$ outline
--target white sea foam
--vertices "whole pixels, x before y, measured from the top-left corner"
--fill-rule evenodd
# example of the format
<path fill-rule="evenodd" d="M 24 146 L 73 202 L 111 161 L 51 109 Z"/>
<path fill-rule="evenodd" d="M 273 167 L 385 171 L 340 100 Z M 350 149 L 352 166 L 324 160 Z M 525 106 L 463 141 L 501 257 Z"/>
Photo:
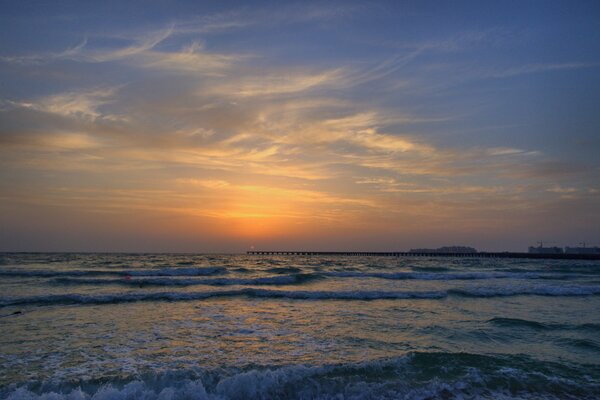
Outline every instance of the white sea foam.
<path fill-rule="evenodd" d="M 147 285 L 164 286 L 182 286 L 205 285 L 217 286 L 240 285 L 284 285 L 299 284 L 324 277 L 337 278 L 376 278 L 390 280 L 414 280 L 437 281 L 466 280 L 515 279 L 525 280 L 530 279 L 560 279 L 561 275 L 551 274 L 527 273 L 478 272 L 466 273 L 430 273 L 398 272 L 394 273 L 345 271 L 318 273 L 300 273 L 252 278 L 217 278 L 203 279 L 184 277 L 192 275 L 196 270 L 190 271 L 186 269 L 169 269 L 170 276 L 163 270 L 145 270 L 133 272 L 119 273 L 121 275 L 128 275 L 137 279 L 125 279 L 121 277 L 117 279 L 76 277 L 59 277 L 55 279 L 55 283 L 87 285 L 116 285 L 139 286 Z M 222 272 L 219 270 L 202 269 L 202 273 L 207 275 Z"/>
<path fill-rule="evenodd" d="M 431 272 L 368 272 L 346 271 L 331 272 L 323 273 L 324 276 L 336 277 L 359 278 L 376 278 L 394 280 L 433 280 L 437 281 L 458 280 L 477 280 L 500 279 L 567 279 L 571 277 L 564 274 L 525 272 L 518 273 L 512 272 L 473 272 L 453 273 Z"/>
<path fill-rule="evenodd" d="M 202 279 L 196 278 L 161 277 L 153 278 L 136 277 L 133 279 L 125 279 L 121 277 L 117 279 L 99 278 L 85 278 L 63 277 L 56 278 L 53 282 L 64 284 L 89 285 L 117 285 L 140 286 L 146 285 L 167 286 L 183 286 L 204 285 L 217 286 L 240 285 L 286 285 L 306 282 L 321 277 L 317 274 L 294 274 L 290 275 L 283 275 L 252 278 L 206 278 Z"/>
<path fill-rule="evenodd" d="M 124 383 L 107 381 L 102 384 L 32 384 L 0 390 L 0 395 L 9 400 L 118 400 L 133 399 L 156 400 L 210 400 L 273 399 L 277 398 L 298 399 L 407 399 L 413 400 L 458 398 L 463 399 L 529 399 L 596 398 L 600 393 L 600 385 L 595 379 L 581 377 L 576 371 L 568 371 L 564 374 L 550 375 L 539 372 L 535 368 L 545 368 L 528 361 L 514 365 L 511 361 L 463 354 L 431 353 L 427 354 L 412 354 L 387 360 L 375 360 L 361 363 L 323 366 L 296 365 L 240 371 L 226 371 L 218 373 L 194 373 L 187 376 L 181 373 L 165 373 L 132 380 Z"/>
<path fill-rule="evenodd" d="M 142 301 L 181 301 L 200 300 L 217 297 L 232 297 L 245 296 L 257 298 L 275 298 L 295 300 L 349 300 L 408 299 L 438 299 L 453 295 L 469 297 L 490 297 L 528 295 L 555 296 L 583 296 L 600 295 L 600 285 L 572 285 L 568 286 L 550 285 L 536 285 L 534 286 L 506 286 L 470 287 L 433 291 L 295 291 L 246 288 L 235 290 L 204 291 L 196 292 L 131 292 L 115 294 L 86 295 L 80 294 L 66 294 L 20 297 L 0 297 L 0 306 L 8 306 L 34 304 L 39 305 L 64 304 L 100 304 Z"/>
<path fill-rule="evenodd" d="M 470 297 L 495 297 L 508 296 L 529 295 L 552 296 L 585 296 L 600 295 L 600 286 L 596 285 L 542 285 L 526 286 L 521 285 L 517 286 L 487 287 L 477 287 L 453 289 L 448 290 L 448 294 L 455 294 Z"/>
<path fill-rule="evenodd" d="M 121 272 L 122 275 L 141 276 L 200 276 L 220 274 L 228 272 L 225 267 L 190 267 L 188 268 L 166 268 L 154 269 L 130 270 Z"/>
<path fill-rule="evenodd" d="M 131 292 L 116 294 L 90 295 L 76 294 L 67 294 L 21 297 L 0 297 L 0 306 L 6 306 L 35 304 L 40 305 L 63 304 L 104 304 L 143 301 L 179 301 L 200 300 L 217 297 L 230 297 L 245 296 L 259 298 L 276 298 L 306 300 L 361 300 L 439 298 L 445 297 L 445 292 L 433 291 L 421 291 L 417 292 L 403 291 L 346 291 L 342 292 L 328 291 L 292 291 L 245 288 L 237 290 L 207 291 L 197 292 Z"/>

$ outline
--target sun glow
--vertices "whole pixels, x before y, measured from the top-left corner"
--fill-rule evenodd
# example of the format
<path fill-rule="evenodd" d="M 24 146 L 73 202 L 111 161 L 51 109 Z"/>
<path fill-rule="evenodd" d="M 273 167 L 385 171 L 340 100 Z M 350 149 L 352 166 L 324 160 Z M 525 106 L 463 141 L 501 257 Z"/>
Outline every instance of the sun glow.
<path fill-rule="evenodd" d="M 564 34 L 537 35 L 524 42 L 509 29 L 442 25 L 417 33 L 411 24 L 397 24 L 404 14 L 374 17 L 382 7 L 335 7 L 336 13 L 317 12 L 322 6 L 287 8 L 283 1 L 277 18 L 269 16 L 274 6 L 243 7 L 235 12 L 215 12 L 194 1 L 197 16 L 176 15 L 133 26 L 118 18 L 98 20 L 105 28 L 74 19 L 54 19 L 32 31 L 30 21 L 2 9 L 10 38 L 0 45 L 0 232 L 0 247 L 11 250 L 104 250 L 243 251 L 248 243 L 270 248 L 406 248 L 448 244 L 448 237 L 483 248 L 502 250 L 547 237 L 570 244 L 598 237 L 600 193 L 596 146 L 598 119 L 592 105 L 598 103 L 598 62 L 593 56 L 598 43 L 592 12 L 588 14 L 589 26 L 564 19 Z M 573 32 L 579 32 L 577 51 L 566 44 Z M 368 25 L 388 18 L 393 30 Z M 523 57 L 513 57 L 520 45 L 545 51 L 518 50 Z M 24 7 L 31 12 L 47 12 L 47 8 Z M 284 15 L 287 35 L 280 35 Z"/>
<path fill-rule="evenodd" d="M 229 189 L 233 199 L 219 211 L 223 220 L 230 229 L 232 235 L 247 238 L 266 238 L 279 235 L 286 231 L 286 226 L 290 226 L 290 220 L 304 217 L 303 213 L 298 206 L 291 195 L 279 189 L 254 186 L 240 186 Z"/>
<path fill-rule="evenodd" d="M 278 219 L 270 217 L 254 216 L 249 216 L 245 217 L 239 216 L 223 221 L 230 224 L 231 232 L 233 236 L 251 239 L 266 239 L 274 237 L 283 232 L 283 224 Z"/>

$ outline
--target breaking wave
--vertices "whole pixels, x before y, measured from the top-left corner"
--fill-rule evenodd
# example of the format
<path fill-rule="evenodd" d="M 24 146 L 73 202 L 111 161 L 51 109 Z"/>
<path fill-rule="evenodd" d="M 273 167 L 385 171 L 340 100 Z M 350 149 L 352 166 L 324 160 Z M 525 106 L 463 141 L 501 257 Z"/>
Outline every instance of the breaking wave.
<path fill-rule="evenodd" d="M 536 285 L 534 286 L 515 286 L 493 287 L 485 287 L 465 288 L 449 289 L 448 294 L 456 295 L 466 297 L 500 297 L 526 295 L 553 296 L 591 296 L 600 294 L 600 286 L 596 285 L 560 285 Z"/>
<path fill-rule="evenodd" d="M 237 290 L 209 291 L 199 292 L 132 292 L 116 294 L 87 295 L 77 294 L 66 294 L 8 298 L 0 298 L 0 306 L 74 304 L 109 304 L 142 301 L 181 301 L 200 300 L 218 297 L 235 297 L 244 296 L 258 298 L 270 298 L 308 300 L 362 300 L 395 299 L 444 298 L 445 292 L 432 291 L 428 292 L 366 291 L 337 292 L 329 291 L 291 291 L 245 288 Z"/>
<path fill-rule="evenodd" d="M 222 274 L 227 273 L 227 269 L 223 267 L 192 267 L 188 268 L 172 268 L 150 269 L 132 270 L 120 272 L 120 275 L 141 276 L 201 276 Z"/>
<path fill-rule="evenodd" d="M 429 272 L 367 272 L 345 271 L 322 273 L 326 276 L 337 277 L 360 278 L 376 278 L 392 280 L 437 280 L 441 281 L 454 280 L 477 280 L 500 279 L 567 279 L 571 277 L 563 274 L 554 274 L 531 272 L 512 273 L 500 272 L 475 272 L 453 273 Z"/>
<path fill-rule="evenodd" d="M 84 278 L 62 277 L 53 279 L 55 283 L 70 285 L 109 285 L 140 286 L 191 286 L 200 285 L 219 286 L 242 285 L 285 285 L 300 284 L 320 278 L 318 274 L 294 274 L 287 275 L 252 278 L 211 278 L 207 279 L 195 278 L 141 278 L 128 279 L 120 278 L 116 279 L 96 278 Z"/>
<path fill-rule="evenodd" d="M 244 296 L 258 298 L 272 298 L 296 300 L 373 300 L 386 299 L 390 300 L 403 299 L 441 299 L 451 295 L 462 297 L 498 297 L 528 295 L 551 296 L 583 296 L 600 295 L 600 286 L 545 286 L 541 285 L 529 287 L 482 287 L 442 290 L 436 291 L 293 291 L 247 288 L 235 290 L 204 291 L 198 292 L 131 292 L 115 294 L 84 295 L 75 293 L 24 297 L 0 297 L 0 306 L 70 304 L 109 304 L 142 301 L 182 301 L 199 300 L 218 297 L 235 297 Z"/>
<path fill-rule="evenodd" d="M 591 399 L 600 397 L 599 367 L 588 365 L 568 365 L 538 361 L 524 356 L 488 356 L 463 353 L 412 353 L 391 359 L 323 366 L 293 365 L 276 367 L 234 368 L 215 370 L 171 371 L 135 376 L 128 379 L 85 382 L 32 382 L 0 390 L 0 397 L 10 400 L 70 400 L 121 400 L 130 399 L 163 400 L 192 399 L 197 400 L 276 399 L 394 399 L 429 400 L 458 398 L 465 399 Z"/>
<path fill-rule="evenodd" d="M 137 279 L 130 282 L 122 279 L 143 278 L 211 276 L 227 274 L 228 270 L 224 267 L 177 267 L 171 268 L 113 270 L 20 270 L 16 269 L 0 270 L 0 276 L 13 277 L 31 277 L 54 278 L 56 282 L 66 284 L 108 284 L 185 286 L 205 284 L 218 286 L 231 285 L 295 284 L 325 277 L 338 278 L 373 278 L 389 280 L 413 280 L 436 281 L 509 279 L 534 280 L 551 280 L 577 278 L 579 275 L 569 275 L 549 273 L 525 272 L 473 272 L 453 273 L 431 272 L 376 272 L 342 271 L 301 273 L 301 269 L 295 267 L 277 268 L 268 269 L 267 272 L 277 274 L 277 276 L 244 279 L 240 278 L 205 280 L 182 279 L 178 280 L 160 279 Z M 71 279 L 74 278 L 110 277 L 121 277 L 117 279 Z"/>

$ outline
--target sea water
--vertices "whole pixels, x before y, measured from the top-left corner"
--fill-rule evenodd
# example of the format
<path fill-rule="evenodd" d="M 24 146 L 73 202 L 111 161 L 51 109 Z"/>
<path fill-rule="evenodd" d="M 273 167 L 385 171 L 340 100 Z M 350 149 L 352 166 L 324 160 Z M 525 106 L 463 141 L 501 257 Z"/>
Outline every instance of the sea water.
<path fill-rule="evenodd" d="M 600 398 L 600 261 L 446 258 L 135 254 L 0 254 L 0 398 L 17 399 L 315 399 L 425 399 L 478 398 L 573 399 Z"/>

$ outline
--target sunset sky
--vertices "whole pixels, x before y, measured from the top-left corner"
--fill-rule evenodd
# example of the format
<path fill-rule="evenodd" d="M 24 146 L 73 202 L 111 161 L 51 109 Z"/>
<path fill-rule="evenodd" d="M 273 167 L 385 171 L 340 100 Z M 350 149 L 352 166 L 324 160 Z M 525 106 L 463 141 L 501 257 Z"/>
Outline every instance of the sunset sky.
<path fill-rule="evenodd" d="M 236 252 L 257 249 L 332 250 L 395 250 L 446 245 L 470 245 L 482 250 L 524 250 L 540 239 L 561 246 L 600 243 L 600 1 L 432 1 L 349 2 L 43 1 L 0 1 L 0 251 L 143 251 Z"/>

